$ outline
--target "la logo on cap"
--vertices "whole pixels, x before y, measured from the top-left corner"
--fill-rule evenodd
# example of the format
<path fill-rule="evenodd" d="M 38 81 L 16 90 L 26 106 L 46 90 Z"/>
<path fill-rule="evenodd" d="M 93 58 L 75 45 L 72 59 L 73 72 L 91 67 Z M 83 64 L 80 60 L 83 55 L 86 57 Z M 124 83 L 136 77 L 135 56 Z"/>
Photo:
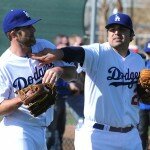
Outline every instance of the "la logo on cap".
<path fill-rule="evenodd" d="M 30 17 L 28 13 L 25 11 L 22 12 L 29 18 Z"/>
<path fill-rule="evenodd" d="M 150 48 L 150 43 L 148 43 L 147 48 Z"/>
<path fill-rule="evenodd" d="M 115 21 L 120 21 L 120 18 L 116 13 L 115 17 Z"/>

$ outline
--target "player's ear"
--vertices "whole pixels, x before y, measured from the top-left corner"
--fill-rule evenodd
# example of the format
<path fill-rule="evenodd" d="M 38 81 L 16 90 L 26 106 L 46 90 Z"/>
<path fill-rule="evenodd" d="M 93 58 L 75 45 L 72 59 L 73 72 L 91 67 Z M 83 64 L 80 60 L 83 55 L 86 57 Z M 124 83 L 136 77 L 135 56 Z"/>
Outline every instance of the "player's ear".
<path fill-rule="evenodd" d="M 107 40 L 108 42 L 108 29 L 106 33 Z"/>
<path fill-rule="evenodd" d="M 133 31 L 131 31 L 130 34 L 130 41 L 132 41 L 133 40 L 135 35 Z"/>
<path fill-rule="evenodd" d="M 13 30 L 6 33 L 7 38 L 11 41 L 12 39 L 15 35 Z"/>
<path fill-rule="evenodd" d="M 15 30 L 13 30 L 9 32 L 9 36 L 12 38 L 13 38 L 17 35 L 16 34 Z"/>

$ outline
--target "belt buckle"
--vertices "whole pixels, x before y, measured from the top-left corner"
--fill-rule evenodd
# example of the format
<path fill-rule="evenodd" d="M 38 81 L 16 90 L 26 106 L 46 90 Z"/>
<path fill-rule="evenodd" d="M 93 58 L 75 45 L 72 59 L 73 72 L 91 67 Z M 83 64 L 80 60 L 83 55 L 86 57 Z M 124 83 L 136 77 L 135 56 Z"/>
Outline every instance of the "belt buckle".
<path fill-rule="evenodd" d="M 108 125 L 104 125 L 104 126 L 103 130 L 108 131 L 110 130 L 110 126 Z"/>
<path fill-rule="evenodd" d="M 120 128 L 121 134 L 124 130 L 124 128 Z"/>

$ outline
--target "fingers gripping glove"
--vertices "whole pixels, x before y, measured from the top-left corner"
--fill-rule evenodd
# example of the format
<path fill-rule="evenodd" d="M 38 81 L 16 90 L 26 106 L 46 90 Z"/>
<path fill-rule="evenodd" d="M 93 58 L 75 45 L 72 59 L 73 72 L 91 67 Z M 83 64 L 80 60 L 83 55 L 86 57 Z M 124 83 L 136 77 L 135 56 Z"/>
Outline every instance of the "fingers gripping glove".
<path fill-rule="evenodd" d="M 30 85 L 27 87 L 16 92 L 23 102 L 23 104 L 27 106 L 27 108 L 34 117 L 36 117 L 42 114 L 43 113 L 55 103 L 56 99 L 56 90 L 55 86 L 51 86 L 53 85 L 47 83 L 43 84 Z"/>
<path fill-rule="evenodd" d="M 139 98 L 140 101 L 147 104 L 150 104 L 150 69 L 143 69 L 140 73 L 139 79 L 137 87 L 137 91 Z"/>

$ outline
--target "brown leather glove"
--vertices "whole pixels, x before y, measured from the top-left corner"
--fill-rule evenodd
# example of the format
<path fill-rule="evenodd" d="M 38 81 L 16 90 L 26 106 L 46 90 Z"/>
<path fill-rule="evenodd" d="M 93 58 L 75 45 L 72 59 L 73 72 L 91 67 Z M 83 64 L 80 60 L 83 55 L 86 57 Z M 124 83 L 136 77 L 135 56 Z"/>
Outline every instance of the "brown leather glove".
<path fill-rule="evenodd" d="M 27 108 L 34 117 L 36 117 L 42 114 L 43 113 L 55 103 L 56 99 L 56 87 L 51 85 L 52 84 L 46 83 L 44 84 L 29 85 L 28 87 L 27 87 L 23 89 L 19 90 L 15 92 L 20 97 L 23 102 L 24 105 L 27 105 Z"/>
<path fill-rule="evenodd" d="M 139 79 L 137 87 L 137 91 L 139 98 L 140 101 L 147 104 L 150 104 L 150 69 L 143 69 L 140 73 Z"/>

